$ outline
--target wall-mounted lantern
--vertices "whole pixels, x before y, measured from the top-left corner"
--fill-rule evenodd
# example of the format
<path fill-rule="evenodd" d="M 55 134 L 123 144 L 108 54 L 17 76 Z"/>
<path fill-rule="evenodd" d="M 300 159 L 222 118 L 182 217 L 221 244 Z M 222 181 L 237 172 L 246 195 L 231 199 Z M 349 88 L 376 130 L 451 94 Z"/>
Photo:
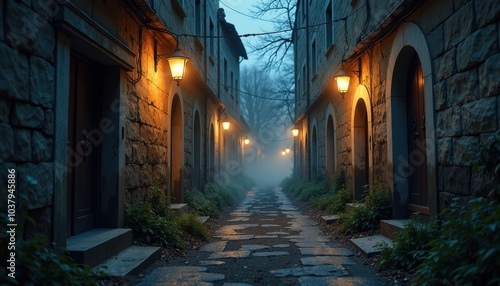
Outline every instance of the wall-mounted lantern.
<path fill-rule="evenodd" d="M 293 128 L 291 129 L 293 137 L 297 137 L 299 134 L 299 129 L 297 128 Z"/>
<path fill-rule="evenodd" d="M 229 130 L 230 126 L 230 122 L 226 119 L 226 120 L 222 122 L 223 131 L 224 130 Z"/>
<path fill-rule="evenodd" d="M 334 75 L 334 77 L 337 83 L 338 92 L 343 96 L 347 93 L 349 85 L 350 77 L 348 73 L 343 69 L 345 68 L 341 68 L 338 73 Z"/>
<path fill-rule="evenodd" d="M 247 145 L 251 142 L 250 141 L 248 138 L 244 138 L 244 144 Z"/>
<path fill-rule="evenodd" d="M 172 79 L 176 81 L 178 86 L 180 85 L 180 81 L 184 78 L 185 73 L 186 65 L 189 60 L 180 50 L 178 42 L 173 54 L 166 58 L 170 68 Z M 156 41 L 154 45 L 155 67 L 155 72 L 157 69 L 157 65 L 160 59 L 165 56 L 165 54 L 157 54 L 157 46 Z"/>

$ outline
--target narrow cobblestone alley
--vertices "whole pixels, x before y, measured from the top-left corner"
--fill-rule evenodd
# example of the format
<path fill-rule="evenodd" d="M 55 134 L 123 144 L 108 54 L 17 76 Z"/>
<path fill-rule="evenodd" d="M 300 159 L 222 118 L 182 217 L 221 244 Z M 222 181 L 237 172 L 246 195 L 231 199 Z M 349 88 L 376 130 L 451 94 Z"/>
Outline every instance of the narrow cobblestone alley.
<path fill-rule="evenodd" d="M 200 250 L 191 252 L 188 256 L 172 259 L 167 266 L 157 268 L 143 278 L 139 285 L 286 285 L 384 285 L 383 280 L 376 276 L 373 270 L 355 261 L 352 252 L 341 244 L 330 240 L 310 218 L 295 207 L 280 189 L 254 189 L 248 193 L 239 206 Z"/>

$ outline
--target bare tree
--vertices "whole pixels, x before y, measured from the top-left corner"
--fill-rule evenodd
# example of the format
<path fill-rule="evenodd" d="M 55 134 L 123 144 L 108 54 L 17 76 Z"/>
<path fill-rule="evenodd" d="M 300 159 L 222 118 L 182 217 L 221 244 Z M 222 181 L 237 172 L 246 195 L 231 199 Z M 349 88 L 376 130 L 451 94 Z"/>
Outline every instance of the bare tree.
<path fill-rule="evenodd" d="M 286 127 L 290 124 L 291 116 L 289 109 L 289 104 L 294 102 L 290 96 L 290 90 L 283 81 L 274 79 L 264 70 L 251 66 L 242 70 L 240 76 L 241 94 L 240 98 L 241 102 L 241 106 L 240 110 L 251 129 L 254 137 L 262 144 L 269 140 L 274 140 L 281 137 Z"/>
<path fill-rule="evenodd" d="M 273 31 L 264 31 L 269 33 L 264 35 L 259 42 L 252 47 L 252 53 L 257 53 L 259 57 L 266 59 L 265 68 L 275 68 L 279 69 L 290 53 L 293 52 L 292 45 L 292 32 L 294 28 L 295 13 L 297 0 L 259 0 L 254 6 L 253 14 L 257 17 L 266 18 L 270 18 L 274 19 Z"/>

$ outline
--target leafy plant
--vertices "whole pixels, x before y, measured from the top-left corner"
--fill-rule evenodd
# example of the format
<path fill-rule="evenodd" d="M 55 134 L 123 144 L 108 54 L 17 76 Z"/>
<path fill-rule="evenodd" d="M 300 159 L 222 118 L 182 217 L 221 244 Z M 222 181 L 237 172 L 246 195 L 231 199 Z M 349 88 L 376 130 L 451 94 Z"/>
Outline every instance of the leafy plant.
<path fill-rule="evenodd" d="M 307 182 L 302 185 L 302 187 L 298 193 L 297 196 L 300 201 L 306 202 L 312 199 L 320 196 L 325 194 L 328 190 L 327 185 L 323 182 L 319 182 L 315 180 L 316 181 Z"/>
<path fill-rule="evenodd" d="M 0 279 L 0 284 L 5 285 L 66 285 L 77 286 L 96 285 L 98 279 L 105 278 L 105 274 L 100 270 L 96 271 L 92 270 L 89 266 L 75 263 L 74 260 L 61 250 L 62 254 L 58 253 L 53 250 L 56 248 L 54 244 L 49 244 L 46 238 L 40 235 L 36 235 L 31 240 L 18 240 L 16 243 L 16 257 L 15 280 L 8 276 L 3 267 Z M 3 253 L 2 257 L 6 257 L 7 253 Z"/>
<path fill-rule="evenodd" d="M 125 210 L 125 224 L 132 229 L 135 237 L 138 241 L 146 243 L 159 243 L 166 246 L 181 247 L 185 244 L 181 238 L 181 231 L 175 221 L 174 216 L 170 210 L 168 200 L 164 193 L 157 187 L 152 187 L 142 201 L 131 204 L 127 204 Z"/>
<path fill-rule="evenodd" d="M 316 208 L 320 210 L 326 210 L 333 213 L 337 213 L 345 210 L 346 204 L 352 202 L 353 198 L 352 191 L 349 189 L 344 187 L 335 192 L 332 190 L 326 194 L 315 198 L 310 203 Z"/>
<path fill-rule="evenodd" d="M 344 232 L 349 233 L 353 233 L 376 229 L 379 225 L 379 221 L 382 219 L 386 219 L 390 218 L 391 210 L 391 202 L 389 194 L 382 186 L 376 186 L 369 189 L 365 190 L 364 197 L 364 204 L 359 205 L 351 211 L 339 214 L 339 220 L 340 222 L 339 229 Z"/>
<path fill-rule="evenodd" d="M 192 213 L 186 213 L 188 214 L 183 214 L 178 216 L 176 220 L 176 221 L 183 233 L 197 237 L 202 238 L 200 239 L 206 240 L 208 237 L 208 229 L 197 219 L 197 215 Z"/>
<path fill-rule="evenodd" d="M 392 267 L 397 268 L 402 268 L 410 270 L 419 265 L 422 261 L 424 257 L 428 252 L 430 248 L 428 244 L 431 240 L 436 238 L 439 235 L 437 222 L 435 220 L 431 221 L 424 221 L 418 214 L 414 214 L 407 222 L 404 228 L 399 230 L 393 242 L 392 246 L 389 247 L 386 243 L 382 243 L 377 246 L 381 251 L 377 261 L 377 267 L 379 270 Z"/>
<path fill-rule="evenodd" d="M 190 190 L 186 192 L 185 198 L 188 205 L 188 209 L 193 212 L 199 215 L 208 216 L 214 218 L 218 218 L 220 211 L 218 206 L 215 201 L 209 200 L 204 194 L 197 190 Z"/>
<path fill-rule="evenodd" d="M 332 189 L 335 192 L 337 192 L 341 190 L 346 188 L 347 182 L 346 172 L 344 167 L 341 167 L 335 172 L 333 180 Z"/>
<path fill-rule="evenodd" d="M 467 205 L 460 204 L 458 199 L 454 199 L 450 208 L 444 212 L 448 218 L 442 223 L 442 235 L 429 243 L 430 249 L 416 271 L 416 276 L 412 284 L 418 285 L 497 285 L 500 281 L 500 234 L 500 207 L 497 201 L 492 199 L 477 198 L 469 201 Z"/>

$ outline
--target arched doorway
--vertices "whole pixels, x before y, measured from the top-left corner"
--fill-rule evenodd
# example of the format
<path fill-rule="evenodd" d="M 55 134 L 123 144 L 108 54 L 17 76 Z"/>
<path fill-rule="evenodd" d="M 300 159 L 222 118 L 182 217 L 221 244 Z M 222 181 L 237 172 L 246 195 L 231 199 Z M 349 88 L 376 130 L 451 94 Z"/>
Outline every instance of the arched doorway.
<path fill-rule="evenodd" d="M 313 126 L 312 134 L 311 151 L 311 169 L 312 167 L 311 173 L 313 178 L 314 178 L 319 175 L 318 174 L 318 142 L 317 135 L 316 126 Z"/>
<path fill-rule="evenodd" d="M 212 123 L 210 127 L 209 150 L 209 177 L 213 178 L 215 170 L 215 135 L 214 126 Z"/>
<path fill-rule="evenodd" d="M 397 32 L 391 51 L 389 60 L 386 84 L 387 91 L 390 92 L 387 102 L 388 142 L 388 157 L 389 167 L 387 179 L 393 196 L 393 218 L 406 218 L 410 213 L 417 212 L 421 214 L 437 215 L 439 211 L 438 206 L 436 168 L 435 119 L 433 88 L 433 67 L 425 35 L 415 23 L 405 23 Z"/>
<path fill-rule="evenodd" d="M 201 126 L 199 113 L 197 110 L 194 117 L 193 132 L 193 169 L 194 188 L 201 190 Z"/>
<path fill-rule="evenodd" d="M 425 145 L 426 140 L 425 129 L 425 116 L 424 103 L 423 80 L 421 63 L 416 53 L 410 61 L 406 87 L 407 106 L 407 140 L 408 152 L 407 156 L 409 164 L 408 190 L 410 195 L 409 200 L 409 212 L 420 211 L 421 208 L 428 208 L 427 179 L 427 166 L 426 157 L 427 157 Z"/>
<path fill-rule="evenodd" d="M 333 182 L 333 177 L 335 173 L 335 161 L 336 157 L 335 142 L 335 133 L 334 128 L 333 119 L 332 115 L 329 115 L 328 118 L 327 122 L 326 139 L 326 161 L 327 169 L 326 173 L 327 179 L 328 184 L 331 185 Z"/>
<path fill-rule="evenodd" d="M 358 99 L 355 109 L 353 132 L 354 142 L 353 149 L 354 181 L 354 197 L 357 201 L 362 199 L 363 190 L 365 185 L 369 184 L 369 167 L 368 130 L 368 118 L 367 109 L 364 100 Z"/>
<path fill-rule="evenodd" d="M 171 140 L 170 144 L 171 148 L 171 166 L 170 195 L 171 201 L 174 203 L 181 203 L 183 199 L 183 195 L 182 191 L 183 187 L 182 181 L 183 155 L 183 120 L 181 103 L 178 95 L 176 93 L 172 102 L 171 113 Z"/>

